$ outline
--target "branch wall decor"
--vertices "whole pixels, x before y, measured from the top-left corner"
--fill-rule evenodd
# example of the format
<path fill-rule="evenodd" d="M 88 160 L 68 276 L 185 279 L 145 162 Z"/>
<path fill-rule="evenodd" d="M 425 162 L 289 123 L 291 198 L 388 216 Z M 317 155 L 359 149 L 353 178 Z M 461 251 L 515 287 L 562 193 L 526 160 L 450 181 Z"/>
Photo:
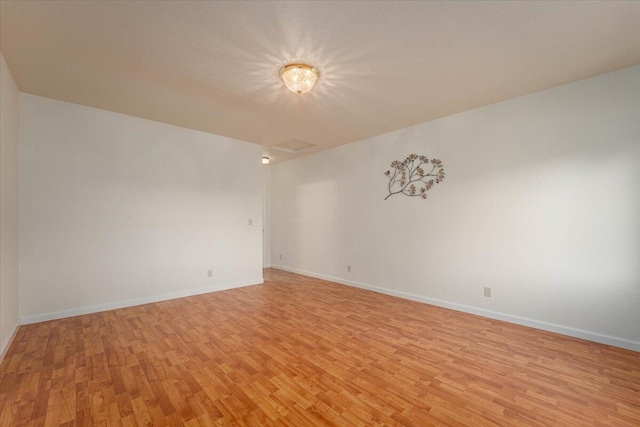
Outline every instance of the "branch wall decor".
<path fill-rule="evenodd" d="M 384 173 L 389 179 L 388 189 L 389 193 L 385 199 L 397 194 L 402 194 L 412 197 L 420 197 L 425 200 L 427 196 L 426 192 L 430 190 L 435 183 L 438 184 L 443 180 L 445 176 L 442 163 L 439 159 L 433 159 L 429 160 L 426 156 L 411 154 L 403 162 L 396 160 L 390 163 L 393 171 L 388 170 Z M 430 168 L 429 172 L 424 171 Z"/>

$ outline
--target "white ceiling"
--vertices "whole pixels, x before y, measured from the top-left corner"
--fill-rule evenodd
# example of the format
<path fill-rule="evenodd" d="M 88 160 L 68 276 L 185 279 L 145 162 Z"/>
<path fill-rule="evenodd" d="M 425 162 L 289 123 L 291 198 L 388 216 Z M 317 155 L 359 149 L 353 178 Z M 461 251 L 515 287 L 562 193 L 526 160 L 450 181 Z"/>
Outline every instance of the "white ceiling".
<path fill-rule="evenodd" d="M 218 2 L 4 1 L 0 3 L 0 48 L 21 91 L 223 135 L 264 145 L 265 151 L 275 162 L 340 145 L 554 86 L 640 63 L 640 2 Z M 282 64 L 307 61 L 318 68 L 322 76 L 313 92 L 299 96 L 287 91 L 277 74 Z M 289 153 L 268 148 L 294 138 L 319 146 L 306 151 Z"/>

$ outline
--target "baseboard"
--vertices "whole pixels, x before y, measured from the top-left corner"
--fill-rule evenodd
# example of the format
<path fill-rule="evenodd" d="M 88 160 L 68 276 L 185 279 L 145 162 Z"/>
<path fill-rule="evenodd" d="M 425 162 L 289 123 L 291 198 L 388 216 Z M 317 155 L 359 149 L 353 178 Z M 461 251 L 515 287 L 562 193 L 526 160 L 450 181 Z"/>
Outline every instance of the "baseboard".
<path fill-rule="evenodd" d="M 0 363 L 2 362 L 13 341 L 16 336 L 16 335 L 21 323 L 19 321 L 14 327 L 13 331 L 9 338 L 2 342 L 0 346 Z"/>
<path fill-rule="evenodd" d="M 199 288 L 149 297 L 134 299 L 105 304 L 77 308 L 22 317 L 19 322 L 23 325 L 64 318 L 122 308 L 151 303 L 179 298 L 220 291 L 232 289 L 247 286 L 256 285 L 264 283 L 263 278 L 258 279 L 221 285 L 219 285 Z"/>
<path fill-rule="evenodd" d="M 326 280 L 346 285 L 433 305 L 454 310 L 525 326 L 604 344 L 640 352 L 640 342 L 633 341 L 556 324 L 518 316 L 493 311 L 407 293 L 348 280 L 274 264 L 272 268 Z"/>

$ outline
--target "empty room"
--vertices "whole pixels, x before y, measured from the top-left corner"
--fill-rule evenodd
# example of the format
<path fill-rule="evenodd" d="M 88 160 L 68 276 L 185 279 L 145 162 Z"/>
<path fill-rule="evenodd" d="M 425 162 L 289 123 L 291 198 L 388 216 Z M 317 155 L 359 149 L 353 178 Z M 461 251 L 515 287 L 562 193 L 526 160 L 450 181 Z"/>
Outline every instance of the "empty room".
<path fill-rule="evenodd" d="M 0 427 L 29 426 L 640 426 L 640 1 L 0 1 Z"/>

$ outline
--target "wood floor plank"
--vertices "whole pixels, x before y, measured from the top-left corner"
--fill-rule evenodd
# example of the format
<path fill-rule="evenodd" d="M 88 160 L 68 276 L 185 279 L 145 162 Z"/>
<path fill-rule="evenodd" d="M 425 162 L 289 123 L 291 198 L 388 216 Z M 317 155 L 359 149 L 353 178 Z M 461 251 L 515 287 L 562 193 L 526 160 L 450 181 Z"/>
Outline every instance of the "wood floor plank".
<path fill-rule="evenodd" d="M 0 426 L 296 426 L 548 426 L 640 426 L 640 353 L 625 350 L 353 288 L 277 270 L 266 269 L 265 284 L 30 325 L 21 326 L 0 368 Z"/>

